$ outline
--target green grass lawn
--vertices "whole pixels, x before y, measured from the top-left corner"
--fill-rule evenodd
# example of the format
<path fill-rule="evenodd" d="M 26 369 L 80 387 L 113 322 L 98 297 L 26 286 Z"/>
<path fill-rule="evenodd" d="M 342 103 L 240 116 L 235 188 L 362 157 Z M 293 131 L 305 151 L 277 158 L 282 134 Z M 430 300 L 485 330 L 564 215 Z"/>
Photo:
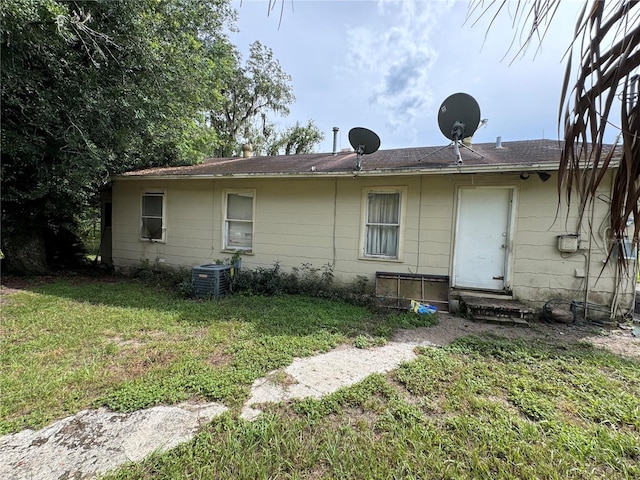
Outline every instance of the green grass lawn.
<path fill-rule="evenodd" d="M 118 411 L 131 411 L 159 404 L 199 398 L 224 402 L 228 406 L 239 406 L 246 400 L 252 382 L 271 370 L 288 365 L 294 356 L 306 356 L 331 349 L 341 343 L 350 342 L 364 334 L 376 341 L 382 340 L 403 322 L 424 320 L 416 316 L 379 316 L 364 308 L 327 300 L 297 296 L 251 297 L 230 296 L 215 302 L 179 299 L 166 290 L 132 281 L 80 277 L 34 283 L 24 291 L 11 295 L 2 307 L 0 366 L 0 434 L 44 426 L 53 420 L 92 406 L 105 406 Z"/>
<path fill-rule="evenodd" d="M 483 336 L 463 338 L 442 349 L 419 348 L 419 357 L 387 375 L 372 375 L 361 383 L 318 400 L 302 400 L 270 407 L 254 423 L 238 419 L 236 408 L 213 421 L 194 440 L 164 454 L 153 455 L 142 463 L 125 466 L 107 477 L 116 479 L 243 478 L 392 478 L 617 479 L 640 478 L 640 362 L 621 358 L 583 344 L 528 342 Z M 376 343 L 397 328 L 424 317 L 406 315 L 378 316 L 361 307 L 307 297 L 228 297 L 215 303 L 180 300 L 163 290 L 127 281 L 107 282 L 83 278 L 38 284 L 16 294 L 2 306 L 1 425 L 3 433 L 40 426 L 89 406 L 105 405 L 122 412 L 192 398 L 218 400 L 234 408 L 242 404 L 254 379 L 289 363 L 293 356 L 307 355 L 367 336 Z"/>

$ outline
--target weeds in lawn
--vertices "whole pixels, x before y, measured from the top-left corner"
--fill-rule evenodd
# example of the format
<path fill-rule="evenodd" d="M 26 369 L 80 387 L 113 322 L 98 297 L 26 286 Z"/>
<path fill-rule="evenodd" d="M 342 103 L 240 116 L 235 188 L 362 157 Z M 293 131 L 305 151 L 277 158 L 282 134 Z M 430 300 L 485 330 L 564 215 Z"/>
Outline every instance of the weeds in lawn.
<path fill-rule="evenodd" d="M 353 344 L 356 348 L 363 349 L 367 349 L 376 346 L 382 346 L 386 344 L 387 340 L 384 336 L 378 336 L 372 337 L 368 335 L 358 335 L 354 340 Z"/>
<path fill-rule="evenodd" d="M 527 479 L 640 478 L 640 364 L 581 344 L 557 344 L 482 336 L 462 338 L 443 348 L 419 348 L 417 360 L 405 363 L 389 375 L 375 374 L 356 385 L 318 399 L 305 399 L 272 406 L 254 422 L 241 421 L 232 411 L 216 419 L 191 442 L 106 476 L 111 479 L 192 478 L 432 478 Z M 191 398 L 218 399 L 231 406 L 242 403 L 253 380 L 287 365 L 292 358 L 330 349 L 340 343 L 369 344 L 377 338 L 387 338 L 394 329 L 432 323 L 435 317 L 409 314 L 374 316 L 369 310 L 350 304 L 303 296 L 232 296 L 216 302 L 180 301 L 165 290 L 135 282 L 83 279 L 53 280 L 12 296 L 3 306 L 3 322 L 0 327 L 4 345 L 0 353 L 1 431 L 5 433 L 28 427 L 37 428 L 54 419 L 96 404 L 124 411 Z M 280 371 L 272 374 L 282 382 L 291 381 Z"/>
<path fill-rule="evenodd" d="M 375 478 L 582 479 L 586 478 L 623 479 L 640 477 L 640 428 L 636 403 L 630 403 L 628 397 L 637 395 L 640 370 L 637 362 L 625 360 L 579 344 L 565 345 L 512 341 L 489 337 L 468 337 L 442 349 L 422 348 L 417 360 L 403 364 L 394 374 L 372 375 L 357 385 L 337 391 L 321 399 L 298 400 L 274 407 L 251 424 L 226 414 L 218 418 L 191 443 L 115 473 L 109 479 L 190 478 L 195 471 L 201 478 Z M 600 414 L 591 414 L 595 404 Z"/>
<path fill-rule="evenodd" d="M 233 295 L 215 302 L 178 299 L 159 285 L 127 280 L 72 277 L 36 285 L 28 291 L 12 295 L 11 301 L 3 306 L 2 336 L 5 341 L 1 352 L 0 399 L 0 433 L 6 433 L 28 427 L 37 428 L 55 419 L 90 406 L 104 405 L 114 410 L 126 412 L 163 403 L 173 403 L 190 398 L 217 400 L 232 406 L 241 404 L 254 380 L 275 369 L 288 365 L 294 356 L 303 356 L 325 351 L 360 335 L 380 341 L 395 329 L 401 316 L 378 316 L 367 309 L 350 304 L 318 298 L 286 295 L 271 297 Z"/>

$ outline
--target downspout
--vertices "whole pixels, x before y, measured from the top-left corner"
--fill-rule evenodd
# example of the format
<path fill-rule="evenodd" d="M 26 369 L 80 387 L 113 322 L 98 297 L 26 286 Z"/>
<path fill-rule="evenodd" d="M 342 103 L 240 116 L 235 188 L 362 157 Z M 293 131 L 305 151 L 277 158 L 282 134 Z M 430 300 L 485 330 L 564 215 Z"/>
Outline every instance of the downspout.
<path fill-rule="evenodd" d="M 336 245 L 336 240 L 337 218 L 337 207 L 338 185 L 338 178 L 334 178 L 334 200 L 333 223 L 333 239 L 332 237 L 333 245 L 332 243 L 333 251 L 333 258 L 332 265 L 335 269 L 337 252 Z"/>
<path fill-rule="evenodd" d="M 616 265 L 614 280 L 614 289 L 613 296 L 610 308 L 610 313 L 609 320 L 614 320 L 616 313 L 619 309 L 619 303 L 620 287 L 622 282 L 622 278 L 620 276 L 619 269 Z"/>
<path fill-rule="evenodd" d="M 619 269 L 616 263 L 615 269 L 613 290 L 613 294 L 610 309 L 610 314 L 609 319 L 611 320 L 615 317 L 615 313 L 618 309 L 619 297 L 619 288 L 621 280 L 619 273 Z M 610 198 L 613 198 L 613 191 L 615 184 L 615 179 L 616 175 L 612 172 L 611 190 L 610 194 Z M 618 257 L 620 254 L 620 250 L 618 249 L 618 245 L 615 246 L 617 253 Z M 614 260 L 617 262 L 620 260 L 616 257 Z M 620 240 L 624 243 L 624 238 Z M 606 241 L 608 242 L 608 238 Z M 616 144 L 617 146 L 617 139 Z"/>
<path fill-rule="evenodd" d="M 211 187 L 212 199 L 211 201 L 212 209 L 211 215 L 212 213 L 211 221 L 212 219 L 211 238 L 212 243 L 211 245 L 212 255 L 212 259 L 214 257 L 213 253 L 215 252 L 215 228 L 216 220 L 215 222 L 216 214 L 215 216 L 216 207 L 216 203 L 215 199 L 216 193 L 215 191 L 216 181 L 214 178 L 211 183 L 212 183 Z"/>
<path fill-rule="evenodd" d="M 632 318 L 635 311 L 636 301 L 637 297 L 637 293 L 636 284 L 639 272 L 640 265 L 637 256 L 635 262 L 634 272 L 633 276 L 631 280 L 633 286 L 633 290 L 631 307 L 626 315 L 630 315 Z M 636 253 L 639 247 L 636 243 Z"/>
<path fill-rule="evenodd" d="M 615 271 L 613 290 L 613 295 L 610 308 L 610 319 L 615 316 L 615 312 L 617 308 L 618 286 L 619 278 L 617 265 Z M 615 187 L 615 179 L 616 175 L 612 171 L 611 178 L 611 186 L 609 198 L 613 198 L 613 191 Z M 602 239 L 606 247 L 607 259 L 611 258 L 610 257 L 610 252 L 609 238 Z M 615 146 L 618 143 L 618 139 L 616 139 Z M 608 215 L 611 216 L 611 210 Z M 609 229 L 606 230 L 609 232 Z"/>

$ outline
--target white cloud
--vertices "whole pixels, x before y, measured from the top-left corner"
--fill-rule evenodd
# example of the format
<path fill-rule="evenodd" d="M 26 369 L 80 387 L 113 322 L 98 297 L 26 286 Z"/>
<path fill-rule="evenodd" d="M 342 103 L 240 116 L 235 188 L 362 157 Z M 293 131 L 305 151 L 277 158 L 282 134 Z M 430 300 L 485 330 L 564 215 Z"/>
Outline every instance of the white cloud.
<path fill-rule="evenodd" d="M 384 114 L 387 126 L 394 132 L 412 125 L 425 109 L 433 105 L 433 93 L 429 86 L 432 68 L 438 57 L 432 37 L 433 31 L 443 16 L 451 7 L 451 3 L 439 2 L 418 2 L 410 0 L 400 2 L 380 0 L 378 4 L 378 22 L 349 30 L 347 37 L 347 63 L 353 71 L 364 78 L 363 83 L 367 87 L 363 91 L 372 106 Z"/>
<path fill-rule="evenodd" d="M 339 126 L 341 146 L 348 146 L 346 135 L 350 127 L 361 126 L 373 129 L 381 137 L 383 149 L 425 145 L 440 145 L 446 141 L 437 126 L 437 110 L 442 101 L 454 92 L 465 92 L 475 97 L 480 105 L 482 118 L 490 118 L 490 123 L 475 136 L 478 142 L 493 141 L 498 134 L 507 140 L 555 136 L 557 131 L 558 102 L 564 70 L 563 55 L 571 39 L 576 11 L 581 3 L 563 1 L 539 52 L 532 47 L 525 56 L 512 62 L 514 52 L 509 53 L 508 47 L 514 36 L 512 21 L 506 11 L 491 25 L 491 14 L 476 24 L 465 22 L 469 6 L 468 1 L 405 0 L 319 1 L 294 0 L 292 11 L 287 0 L 282 26 L 278 29 L 278 15 L 267 17 L 265 10 L 266 1 L 244 1 L 239 8 L 241 33 L 233 35 L 233 41 L 247 51 L 250 43 L 257 39 L 273 49 L 286 72 L 292 75 L 296 100 L 287 119 L 276 116 L 272 119 L 283 126 L 313 118 L 326 135 L 320 150 L 329 152 L 332 147 L 332 126 Z"/>

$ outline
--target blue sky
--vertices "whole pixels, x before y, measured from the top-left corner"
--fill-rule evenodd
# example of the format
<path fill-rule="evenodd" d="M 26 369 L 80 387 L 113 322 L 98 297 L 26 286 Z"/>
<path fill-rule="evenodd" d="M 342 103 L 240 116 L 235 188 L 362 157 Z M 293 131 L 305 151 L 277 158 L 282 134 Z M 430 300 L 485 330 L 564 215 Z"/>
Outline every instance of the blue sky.
<path fill-rule="evenodd" d="M 489 122 L 475 133 L 474 142 L 493 142 L 500 135 L 503 142 L 541 138 L 558 139 L 557 117 L 561 85 L 565 70 L 564 54 L 570 42 L 577 14 L 582 2 L 570 1 L 563 2 L 540 48 L 536 41 L 524 55 L 513 61 L 521 41 L 517 37 L 510 52 L 509 47 L 517 33 L 511 26 L 516 3 L 509 3 L 510 14 L 503 14 L 488 31 L 489 18 L 482 19 L 475 25 L 465 21 L 468 14 L 468 1 L 368 1 L 286 0 L 280 25 L 280 0 L 269 15 L 267 0 L 233 0 L 238 13 L 237 32 L 230 32 L 231 40 L 245 56 L 249 45 L 256 40 L 271 48 L 285 72 L 291 75 L 295 101 L 287 118 L 272 118 L 280 128 L 313 119 L 326 136 L 317 151 L 330 152 L 333 140 L 332 127 L 340 127 L 339 148 L 349 148 L 348 130 L 357 126 L 369 128 L 381 137 L 381 149 L 445 145 L 449 142 L 441 133 L 437 124 L 437 111 L 443 100 L 455 92 L 466 92 L 479 102 L 482 118 Z"/>

